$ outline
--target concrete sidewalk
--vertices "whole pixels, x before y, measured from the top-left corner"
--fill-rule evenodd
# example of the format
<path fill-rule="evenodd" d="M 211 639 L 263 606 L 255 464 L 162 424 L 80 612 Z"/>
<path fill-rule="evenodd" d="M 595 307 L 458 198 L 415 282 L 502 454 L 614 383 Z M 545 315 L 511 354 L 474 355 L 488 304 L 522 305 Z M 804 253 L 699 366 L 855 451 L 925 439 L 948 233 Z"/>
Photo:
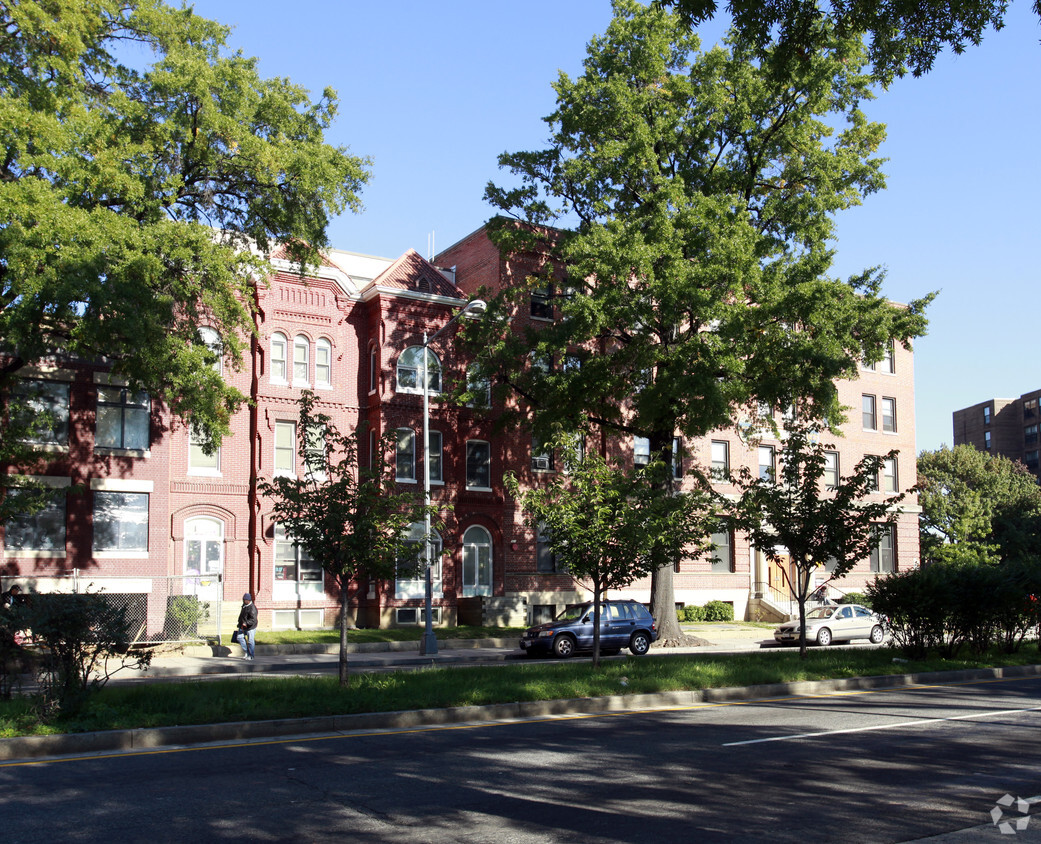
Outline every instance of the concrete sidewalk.
<path fill-rule="evenodd" d="M 335 673 L 338 669 L 339 643 L 322 644 L 267 645 L 257 642 L 254 661 L 243 660 L 239 645 L 190 646 L 173 653 L 158 653 L 146 671 L 122 672 L 113 678 L 112 683 L 146 679 L 164 679 L 232 675 L 284 674 L 302 675 Z M 349 645 L 349 666 L 351 671 L 373 671 L 456 665 L 498 664 L 527 659 L 516 638 L 503 639 L 440 639 L 437 655 L 420 655 L 418 642 L 361 643 Z M 669 648 L 652 647 L 649 656 L 707 653 L 733 653 L 758 650 L 762 642 L 773 643 L 768 630 L 735 624 L 685 626 L 684 631 L 711 643 L 695 647 Z M 604 657 L 608 659 L 626 658 L 627 651 L 620 657 Z"/>

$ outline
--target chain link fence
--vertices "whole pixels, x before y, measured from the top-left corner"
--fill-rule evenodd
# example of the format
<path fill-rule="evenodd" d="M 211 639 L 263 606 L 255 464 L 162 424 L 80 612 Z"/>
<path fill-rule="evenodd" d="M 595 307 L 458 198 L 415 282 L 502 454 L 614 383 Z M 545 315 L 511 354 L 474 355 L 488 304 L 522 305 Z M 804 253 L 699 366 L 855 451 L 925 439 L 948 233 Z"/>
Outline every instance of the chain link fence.
<path fill-rule="evenodd" d="M 159 577 L 86 576 L 75 569 L 70 575 L 48 579 L 48 591 L 76 593 L 90 592 L 102 594 L 118 608 L 124 611 L 131 625 L 132 641 L 137 644 L 186 643 L 213 641 L 220 642 L 223 585 L 220 573 Z"/>

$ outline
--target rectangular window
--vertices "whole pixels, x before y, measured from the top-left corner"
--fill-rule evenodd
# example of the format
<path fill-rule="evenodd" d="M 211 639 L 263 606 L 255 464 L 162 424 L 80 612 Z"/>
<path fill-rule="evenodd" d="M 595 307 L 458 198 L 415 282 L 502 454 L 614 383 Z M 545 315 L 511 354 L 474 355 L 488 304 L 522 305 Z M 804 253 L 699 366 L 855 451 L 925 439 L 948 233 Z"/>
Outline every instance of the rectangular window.
<path fill-rule="evenodd" d="M 867 477 L 867 488 L 868 492 L 874 493 L 879 491 L 878 477 L 877 473 L 873 473 Z"/>
<path fill-rule="evenodd" d="M 555 573 L 557 570 L 555 554 L 549 544 L 549 537 L 548 530 L 543 523 L 539 523 L 537 528 L 536 543 L 536 568 L 538 573 Z"/>
<path fill-rule="evenodd" d="M 722 531 L 711 534 L 711 541 L 714 547 L 711 559 L 711 572 L 716 573 L 730 573 L 734 571 L 732 534 L 728 531 Z"/>
<path fill-rule="evenodd" d="M 758 446 L 758 476 L 760 480 L 769 481 L 773 481 L 775 477 L 774 456 L 774 448 L 770 446 Z"/>
<path fill-rule="evenodd" d="M 726 441 L 711 441 L 711 473 L 714 478 L 719 479 L 725 479 L 729 474 L 730 467 L 729 462 L 729 443 Z"/>
<path fill-rule="evenodd" d="M 209 439 L 192 425 L 189 435 L 189 454 L 188 469 L 190 473 L 209 474 L 218 474 L 220 470 L 220 446 L 211 446 Z"/>
<path fill-rule="evenodd" d="M 296 475 L 296 423 L 288 421 L 275 421 L 274 451 L 274 475 Z"/>
<path fill-rule="evenodd" d="M 54 490 L 44 507 L 31 514 L 17 513 L 17 497 L 33 494 L 29 490 L 7 489 L 7 503 L 13 512 L 5 523 L 5 533 L 4 546 L 7 551 L 51 551 L 64 553 L 66 538 L 66 489 Z"/>
<path fill-rule="evenodd" d="M 378 387 L 378 381 L 379 373 L 377 349 L 374 345 L 370 350 L 369 357 L 369 393 L 376 392 Z"/>
<path fill-rule="evenodd" d="M 395 478 L 399 481 L 416 481 L 415 451 L 415 434 L 411 429 L 401 428 L 396 430 Z"/>
<path fill-rule="evenodd" d="M 877 526 L 876 529 L 881 536 L 879 546 L 871 551 L 870 566 L 872 572 L 895 572 L 895 544 L 892 526 Z"/>
<path fill-rule="evenodd" d="M 65 382 L 36 380 L 18 380 L 12 388 L 12 424 L 25 427 L 28 432 L 24 439 L 32 443 L 67 446 L 69 438 L 69 384 Z"/>
<path fill-rule="evenodd" d="M 883 431 L 895 433 L 897 430 L 896 407 L 896 402 L 895 398 L 883 397 L 881 401 Z"/>
<path fill-rule="evenodd" d="M 893 341 L 890 341 L 885 348 L 884 356 L 881 362 L 880 367 L 881 371 L 887 373 L 891 374 L 895 373 L 895 347 Z"/>
<path fill-rule="evenodd" d="M 310 556 L 304 547 L 287 535 L 283 525 L 274 525 L 274 563 L 273 596 L 276 600 L 291 600 L 297 597 L 313 599 L 320 599 L 324 597 L 323 570 Z"/>
<path fill-rule="evenodd" d="M 274 383 L 285 384 L 288 380 L 288 366 L 287 362 L 288 356 L 287 348 L 288 342 L 286 337 L 280 334 L 273 334 L 271 342 L 271 381 Z"/>
<path fill-rule="evenodd" d="M 101 448 L 144 450 L 149 448 L 149 422 L 150 402 L 147 392 L 133 392 L 125 388 L 99 386 L 96 419 L 95 446 Z"/>
<path fill-rule="evenodd" d="M 306 445 L 306 469 L 308 474 L 317 479 L 324 480 L 327 476 L 327 429 L 325 425 L 320 423 L 312 423 L 307 430 Z"/>
<path fill-rule="evenodd" d="M 1023 407 L 1024 419 L 1029 419 L 1037 416 L 1038 408 L 1038 399 L 1035 398 L 1024 400 Z"/>
<path fill-rule="evenodd" d="M 895 457 L 886 459 L 883 465 L 883 491 L 887 493 L 899 493 L 898 471 L 897 460 Z"/>
<path fill-rule="evenodd" d="M 876 404 L 875 395 L 862 395 L 862 426 L 864 430 L 869 431 L 877 430 L 876 419 Z"/>
<path fill-rule="evenodd" d="M 682 456 L 682 447 L 681 438 L 674 436 L 672 447 L 672 475 L 674 480 L 681 480 L 684 476 Z"/>
<path fill-rule="evenodd" d="M 988 452 L 991 448 L 992 442 L 992 435 L 990 430 L 984 432 L 985 448 Z"/>
<path fill-rule="evenodd" d="M 1039 435 L 1039 426 L 1036 424 L 1027 426 L 1024 430 L 1024 444 L 1027 446 L 1035 445 L 1038 443 Z"/>
<path fill-rule="evenodd" d="M 837 452 L 829 452 L 824 452 L 824 471 L 823 478 L 826 489 L 833 490 L 837 488 L 839 484 L 839 456 Z"/>
<path fill-rule="evenodd" d="M 553 319 L 553 285 L 547 284 L 532 290 L 530 304 L 530 312 L 532 317 L 543 319 Z"/>
<path fill-rule="evenodd" d="M 1036 472 L 1039 467 L 1039 451 L 1035 449 L 1026 451 L 1024 457 L 1024 461 L 1027 468 L 1032 471 Z"/>
<path fill-rule="evenodd" d="M 984 406 L 983 411 L 984 425 L 989 425 L 991 421 L 992 410 L 990 406 Z"/>
<path fill-rule="evenodd" d="M 634 465 L 638 466 L 647 465 L 650 461 L 650 451 L 649 438 L 637 436 L 634 439 Z"/>
<path fill-rule="evenodd" d="M 293 380 L 294 384 L 309 384 L 309 343 L 306 337 L 298 336 L 294 339 L 293 350 Z"/>
<path fill-rule="evenodd" d="M 472 440 L 468 440 L 466 444 L 466 488 L 471 489 L 491 489 L 490 461 L 490 446 L 488 442 Z"/>
<path fill-rule="evenodd" d="M 375 430 L 370 429 L 369 434 L 368 467 L 369 471 L 375 468 L 377 461 L 376 459 L 377 455 L 377 438 Z"/>
<path fill-rule="evenodd" d="M 441 432 L 432 430 L 428 432 L 429 439 L 427 453 L 427 458 L 429 461 L 429 474 L 431 482 L 443 482 L 443 463 L 442 454 L 443 440 Z"/>
<path fill-rule="evenodd" d="M 93 526 L 93 551 L 142 552 L 148 551 L 149 493 L 138 493 L 94 491 Z"/>

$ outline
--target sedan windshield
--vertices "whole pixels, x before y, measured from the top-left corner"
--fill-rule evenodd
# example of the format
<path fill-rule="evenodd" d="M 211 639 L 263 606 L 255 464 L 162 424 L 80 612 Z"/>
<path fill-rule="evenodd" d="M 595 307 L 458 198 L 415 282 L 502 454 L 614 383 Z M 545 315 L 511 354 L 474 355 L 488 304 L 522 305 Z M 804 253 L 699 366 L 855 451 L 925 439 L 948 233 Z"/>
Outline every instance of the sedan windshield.
<path fill-rule="evenodd" d="M 591 612 L 592 605 L 580 605 L 574 607 L 566 608 L 556 616 L 555 621 L 562 622 L 566 622 L 577 621 L 583 618 L 587 613 Z"/>
<path fill-rule="evenodd" d="M 805 614 L 807 619 L 826 619 L 831 617 L 834 613 L 836 609 L 835 607 L 819 607 Z"/>

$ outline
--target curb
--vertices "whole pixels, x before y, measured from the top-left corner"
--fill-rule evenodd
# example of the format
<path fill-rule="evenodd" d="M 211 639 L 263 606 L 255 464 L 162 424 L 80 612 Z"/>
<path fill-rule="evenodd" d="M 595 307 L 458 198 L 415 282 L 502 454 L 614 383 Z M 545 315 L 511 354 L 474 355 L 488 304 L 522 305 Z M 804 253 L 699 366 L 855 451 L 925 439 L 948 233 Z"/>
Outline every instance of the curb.
<path fill-rule="evenodd" d="M 900 675 L 887 675 L 671 692 L 473 706 L 242 722 L 120 730 L 52 736 L 32 736 L 0 739 L 0 760 L 11 760 L 77 754 L 150 749 L 216 742 L 271 738 L 318 733 L 330 733 L 514 720 L 581 713 L 588 714 L 661 709 L 711 703 L 818 694 L 836 691 L 889 688 L 1008 678 L 1041 676 L 1041 664 Z"/>

